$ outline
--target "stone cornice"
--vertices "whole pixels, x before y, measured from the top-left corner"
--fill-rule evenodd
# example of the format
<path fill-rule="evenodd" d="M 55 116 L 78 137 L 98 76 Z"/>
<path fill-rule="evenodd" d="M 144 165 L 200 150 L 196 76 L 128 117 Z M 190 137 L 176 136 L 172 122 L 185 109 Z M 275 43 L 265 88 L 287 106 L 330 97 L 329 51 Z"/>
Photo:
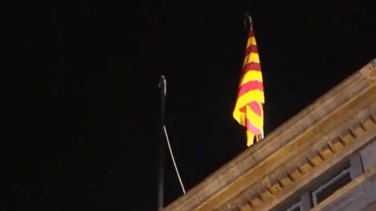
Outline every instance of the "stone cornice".
<path fill-rule="evenodd" d="M 355 119 L 347 124 L 348 131 L 332 139 L 313 139 L 315 143 L 310 142 L 313 145 L 297 152 L 290 151 L 291 155 L 285 162 L 289 164 L 271 170 L 265 174 L 266 178 L 272 181 L 271 185 L 265 182 L 265 178 L 257 181 L 259 187 L 266 187 L 267 189 L 258 188 L 254 185 L 247 190 L 248 192 L 253 189 L 256 194 L 251 194 L 243 193 L 238 195 L 233 201 L 225 203 L 227 207 L 238 207 L 242 210 L 269 210 L 274 207 L 305 186 L 310 184 L 313 180 L 336 164 L 350 156 L 353 153 L 369 142 L 372 138 L 376 137 L 376 124 L 374 120 L 376 114 L 364 117 L 359 122 Z M 275 174 L 279 171 L 286 174 Z M 270 192 L 269 196 L 263 192 Z M 227 210 L 224 206 L 220 210 Z M 273 187 L 277 185 L 278 189 Z M 376 102 L 376 98 L 372 99 Z M 373 107 L 376 108 L 376 103 Z"/>
<path fill-rule="evenodd" d="M 214 173 L 194 188 L 164 209 L 166 211 L 202 210 L 225 209 L 231 209 L 237 206 L 250 206 L 241 209 L 250 209 L 261 206 L 266 199 L 275 197 L 275 193 L 280 191 L 298 178 L 303 177 L 304 171 L 314 167 L 316 162 L 324 161 L 325 156 L 337 156 L 335 149 L 347 146 L 346 138 L 357 137 L 353 133 L 364 128 L 365 120 L 374 122 L 369 115 L 372 109 L 376 108 L 374 99 L 376 91 L 375 81 L 376 59 L 347 79 L 267 136 L 263 141 L 248 149 Z M 308 153 L 306 163 L 299 160 L 299 153 Z"/>

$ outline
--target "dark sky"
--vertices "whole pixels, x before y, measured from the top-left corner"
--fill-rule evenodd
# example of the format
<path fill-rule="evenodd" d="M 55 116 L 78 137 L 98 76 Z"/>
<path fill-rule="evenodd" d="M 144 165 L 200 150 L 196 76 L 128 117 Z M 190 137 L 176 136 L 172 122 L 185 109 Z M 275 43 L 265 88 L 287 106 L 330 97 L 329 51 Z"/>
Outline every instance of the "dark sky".
<path fill-rule="evenodd" d="M 2 31 L 6 55 L 3 59 L 6 73 L 11 72 L 9 80 L 5 77 L 3 101 L 6 126 L 4 136 L 4 163 L 2 173 L 7 176 L 5 182 L 9 190 L 2 210 L 38 209 L 43 210 L 156 210 L 157 172 L 158 164 L 159 78 L 163 73 L 167 80 L 166 125 L 183 182 L 188 190 L 246 149 L 245 130 L 234 121 L 232 115 L 247 36 L 243 23 L 244 13 L 249 12 L 253 18 L 263 74 L 265 94 L 265 129 L 266 135 L 360 68 L 376 57 L 376 36 L 374 4 L 369 1 L 260 1 L 190 1 L 156 0 L 136 3 L 87 1 L 62 1 L 58 3 L 15 3 L 4 6 L 5 21 Z M 166 205 L 182 195 L 170 158 L 166 151 L 166 172 L 165 199 Z"/>

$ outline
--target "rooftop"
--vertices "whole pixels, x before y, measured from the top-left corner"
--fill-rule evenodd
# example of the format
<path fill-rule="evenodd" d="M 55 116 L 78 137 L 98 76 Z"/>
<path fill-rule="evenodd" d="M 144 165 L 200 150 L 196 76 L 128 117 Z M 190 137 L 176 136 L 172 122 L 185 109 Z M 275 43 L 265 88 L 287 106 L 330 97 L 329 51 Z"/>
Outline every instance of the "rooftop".
<path fill-rule="evenodd" d="M 259 143 L 249 148 L 208 177 L 198 185 L 190 190 L 184 195 L 166 207 L 163 211 L 208 210 L 232 210 L 236 208 L 243 210 L 268 210 L 274 207 L 312 181 L 319 175 L 354 152 L 376 136 L 376 58 L 348 78 L 269 134 Z"/>

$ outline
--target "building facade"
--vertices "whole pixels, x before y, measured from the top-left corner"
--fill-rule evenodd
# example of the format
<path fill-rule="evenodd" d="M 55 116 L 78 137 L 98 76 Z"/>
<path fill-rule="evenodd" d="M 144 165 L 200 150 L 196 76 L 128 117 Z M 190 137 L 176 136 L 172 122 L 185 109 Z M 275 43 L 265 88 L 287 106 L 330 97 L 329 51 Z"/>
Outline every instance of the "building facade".
<path fill-rule="evenodd" d="M 263 211 L 270 210 L 293 211 L 326 210 L 330 211 L 341 210 L 376 210 L 376 58 L 368 64 L 271 133 L 261 142 L 251 147 L 216 171 L 202 182 L 184 195 L 166 207 L 163 211 Z"/>

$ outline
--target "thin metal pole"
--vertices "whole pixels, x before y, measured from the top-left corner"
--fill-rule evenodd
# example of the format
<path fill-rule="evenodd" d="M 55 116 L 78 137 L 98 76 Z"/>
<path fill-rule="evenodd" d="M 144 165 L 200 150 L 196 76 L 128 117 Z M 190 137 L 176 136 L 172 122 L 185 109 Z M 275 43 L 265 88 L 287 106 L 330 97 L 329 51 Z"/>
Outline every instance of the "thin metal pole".
<path fill-rule="evenodd" d="M 165 145 L 163 139 L 163 133 L 164 133 L 168 146 L 172 160 L 175 169 L 181 186 L 182 188 L 183 193 L 186 194 L 185 189 L 183 184 L 176 164 L 171 147 L 167 132 L 167 130 L 164 123 L 165 109 L 166 87 L 167 86 L 165 77 L 162 75 L 160 79 L 159 86 L 161 89 L 161 116 L 160 147 L 159 151 L 160 151 L 159 175 L 158 188 L 158 210 L 161 211 L 163 208 L 163 198 L 164 190 L 163 192 L 164 186 L 163 188 L 164 180 L 164 151 Z"/>
<path fill-rule="evenodd" d="M 160 127 L 160 132 L 159 153 L 159 159 L 158 180 L 158 211 L 162 211 L 163 207 L 164 199 L 164 153 L 165 155 L 164 151 L 165 145 L 163 139 L 163 133 L 164 119 L 165 107 L 166 87 L 166 81 L 164 76 L 162 75 L 160 79 L 159 86 L 160 89 L 161 87 L 161 100 Z"/>

